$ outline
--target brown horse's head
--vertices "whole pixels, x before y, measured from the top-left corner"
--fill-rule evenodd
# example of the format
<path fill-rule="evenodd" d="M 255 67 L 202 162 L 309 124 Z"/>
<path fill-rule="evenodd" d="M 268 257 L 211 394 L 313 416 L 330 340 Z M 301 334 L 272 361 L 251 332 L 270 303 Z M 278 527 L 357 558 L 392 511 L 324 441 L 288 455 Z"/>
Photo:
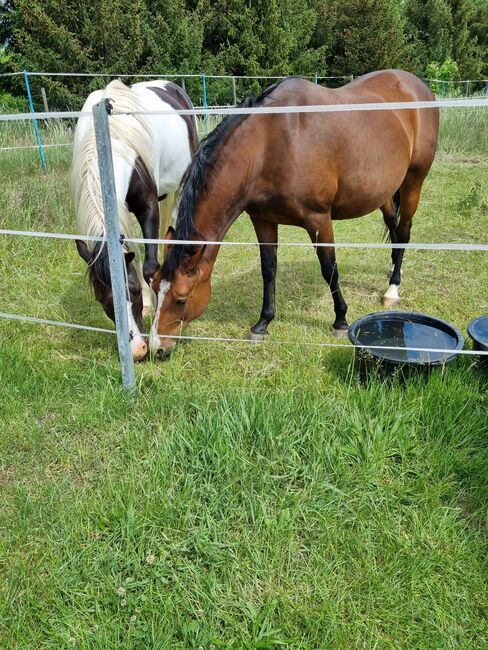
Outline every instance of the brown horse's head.
<path fill-rule="evenodd" d="M 209 303 L 211 295 L 211 276 L 212 264 L 204 258 L 205 245 L 180 245 L 173 247 L 181 249 L 173 255 L 168 255 L 173 246 L 166 244 L 165 257 L 165 262 L 153 278 L 152 287 L 156 294 L 158 299 L 155 319 L 151 330 L 150 347 L 153 353 L 169 354 L 175 346 L 177 341 L 174 337 L 178 337 L 189 322 L 199 317 L 205 310 Z M 165 239 L 173 239 L 174 232 L 171 226 L 166 235 Z"/>

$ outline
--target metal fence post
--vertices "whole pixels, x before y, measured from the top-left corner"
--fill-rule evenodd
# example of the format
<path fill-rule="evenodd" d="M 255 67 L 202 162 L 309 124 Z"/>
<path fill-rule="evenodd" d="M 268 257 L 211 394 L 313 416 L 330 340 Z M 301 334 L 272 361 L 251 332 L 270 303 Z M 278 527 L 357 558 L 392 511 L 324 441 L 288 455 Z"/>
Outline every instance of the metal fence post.
<path fill-rule="evenodd" d="M 204 109 L 207 109 L 207 92 L 206 77 L 205 73 L 202 74 L 203 94 L 203 105 Z M 208 115 L 205 111 L 204 119 L 205 129 L 205 134 L 208 135 Z"/>
<path fill-rule="evenodd" d="M 232 83 L 233 101 L 233 105 L 236 106 L 237 106 L 237 99 L 236 84 L 236 80 L 235 76 L 232 76 Z"/>
<path fill-rule="evenodd" d="M 42 168 L 44 172 L 47 172 L 47 165 L 41 141 L 40 134 L 36 118 L 33 118 L 33 124 L 40 155 Z M 23 73 L 26 90 L 28 98 L 30 112 L 33 114 L 35 113 L 28 77 L 28 72 L 24 69 Z"/>
<path fill-rule="evenodd" d="M 94 122 L 99 170 L 104 210 L 106 232 L 113 297 L 119 355 L 121 366 L 123 387 L 127 390 L 133 391 L 135 387 L 135 377 L 134 364 L 130 344 L 130 336 L 128 319 L 124 267 L 125 263 L 121 241 L 114 174 L 109 124 L 109 112 L 112 108 L 106 98 L 92 108 Z"/>

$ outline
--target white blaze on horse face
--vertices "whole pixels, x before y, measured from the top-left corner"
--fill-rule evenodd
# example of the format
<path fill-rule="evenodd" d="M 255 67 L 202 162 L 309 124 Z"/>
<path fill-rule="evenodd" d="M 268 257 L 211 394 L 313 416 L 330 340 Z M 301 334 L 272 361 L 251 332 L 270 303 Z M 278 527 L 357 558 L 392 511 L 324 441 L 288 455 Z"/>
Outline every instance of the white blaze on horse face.
<path fill-rule="evenodd" d="M 132 337 L 130 344 L 132 353 L 134 360 L 138 361 L 143 359 L 147 352 L 147 345 L 134 319 L 132 311 L 132 304 L 127 300 L 126 305 L 129 327 Z"/>
<path fill-rule="evenodd" d="M 157 303 L 155 317 L 151 328 L 149 342 L 150 346 L 150 350 L 155 353 L 161 348 L 158 332 L 159 318 L 164 299 L 171 286 L 171 283 L 163 279 L 160 284 L 157 300 Z"/>

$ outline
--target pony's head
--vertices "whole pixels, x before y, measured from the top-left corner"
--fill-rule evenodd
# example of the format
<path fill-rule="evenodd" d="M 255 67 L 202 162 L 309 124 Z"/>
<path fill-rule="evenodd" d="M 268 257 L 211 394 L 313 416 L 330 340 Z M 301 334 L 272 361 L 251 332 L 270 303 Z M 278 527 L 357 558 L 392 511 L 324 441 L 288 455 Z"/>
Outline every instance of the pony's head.
<path fill-rule="evenodd" d="M 156 316 L 150 333 L 150 346 L 153 353 L 170 354 L 176 344 L 177 340 L 170 337 L 178 337 L 189 322 L 199 317 L 205 310 L 209 303 L 211 295 L 211 273 L 213 264 L 204 257 L 206 245 L 177 245 L 173 249 L 180 249 L 177 255 L 169 255 L 174 252 L 171 245 L 165 245 L 165 263 L 156 273 L 153 279 L 152 288 L 157 296 Z M 174 231 L 171 226 L 164 239 L 173 239 Z"/>
<path fill-rule="evenodd" d="M 97 242 L 94 248 L 90 251 L 86 243 L 81 240 L 75 240 L 79 256 L 88 264 L 88 274 L 96 297 L 108 317 L 115 322 L 115 314 L 107 247 L 104 242 Z M 130 327 L 135 330 L 131 344 L 131 349 L 135 360 L 140 360 L 147 354 L 147 346 L 140 334 L 143 328 L 143 305 L 142 290 L 133 261 L 136 254 L 131 251 L 125 253 L 126 274 L 130 301 L 130 310 L 129 319 L 133 321 Z"/>

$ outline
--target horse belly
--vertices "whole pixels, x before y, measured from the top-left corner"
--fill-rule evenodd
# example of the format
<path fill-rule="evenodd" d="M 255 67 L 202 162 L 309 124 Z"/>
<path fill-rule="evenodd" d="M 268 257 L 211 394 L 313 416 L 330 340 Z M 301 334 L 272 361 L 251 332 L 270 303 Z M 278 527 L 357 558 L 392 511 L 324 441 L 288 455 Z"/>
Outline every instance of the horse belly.
<path fill-rule="evenodd" d="M 177 114 L 173 115 L 146 115 L 146 121 L 151 131 L 155 150 L 154 154 L 155 164 L 154 175 L 158 184 L 158 195 L 172 193 L 178 188 L 184 173 L 191 160 L 191 154 L 189 137 L 187 125 L 182 117 Z M 170 105 L 164 102 L 151 90 L 141 85 L 137 90 L 143 99 L 148 111 L 174 110 Z"/>
<path fill-rule="evenodd" d="M 338 188 L 331 207 L 333 219 L 347 219 L 365 215 L 375 210 L 385 203 L 400 188 L 411 163 L 411 151 L 409 146 L 400 146 L 393 140 L 379 143 L 375 146 L 350 153 L 339 167 Z"/>

